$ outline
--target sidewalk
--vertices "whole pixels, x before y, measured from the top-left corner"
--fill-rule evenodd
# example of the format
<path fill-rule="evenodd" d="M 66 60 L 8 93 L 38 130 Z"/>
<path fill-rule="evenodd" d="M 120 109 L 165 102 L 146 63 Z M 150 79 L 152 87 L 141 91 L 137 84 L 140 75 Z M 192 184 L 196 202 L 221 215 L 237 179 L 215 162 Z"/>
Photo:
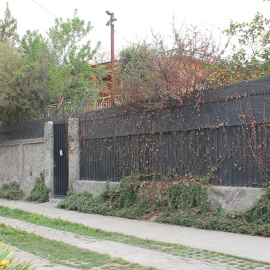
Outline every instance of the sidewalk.
<path fill-rule="evenodd" d="M 73 246 L 102 254 L 107 254 L 114 258 L 122 258 L 127 261 L 133 263 L 137 263 L 146 267 L 153 267 L 160 270 L 177 270 L 181 269 L 190 270 L 235 270 L 235 267 L 228 267 L 220 264 L 205 262 L 191 258 L 184 258 L 180 256 L 177 256 L 154 250 L 146 249 L 130 245 L 108 240 L 98 240 L 90 237 L 78 235 L 73 233 L 54 229 L 30 223 L 10 218 L 0 217 L 0 221 L 8 226 L 31 233 L 38 235 L 50 240 L 54 240 L 60 242 Z M 69 270 L 70 268 L 64 269 Z"/>
<path fill-rule="evenodd" d="M 48 270 L 49 267 L 52 270 L 76 270 L 76 268 L 71 268 L 71 267 L 54 264 L 49 261 L 49 260 L 42 258 L 41 258 L 38 256 L 15 248 L 14 253 L 12 253 L 12 255 L 16 255 L 16 260 L 18 260 L 21 262 L 29 262 L 29 261 L 33 262 L 33 268 L 34 266 L 36 270 Z"/>
<path fill-rule="evenodd" d="M 80 223 L 92 228 L 98 228 L 105 231 L 116 232 L 134 236 L 141 238 L 170 243 L 174 243 L 200 249 L 204 249 L 232 255 L 266 262 L 270 263 L 270 238 L 265 238 L 261 237 L 244 235 L 222 232 L 204 230 L 173 225 L 169 225 L 143 221 L 132 220 L 121 218 L 82 213 L 56 208 L 56 203 L 49 203 L 37 204 L 19 201 L 7 201 L 0 198 L 0 205 L 11 208 L 15 208 L 30 212 L 41 214 L 54 218 L 59 218 L 73 222 Z"/>

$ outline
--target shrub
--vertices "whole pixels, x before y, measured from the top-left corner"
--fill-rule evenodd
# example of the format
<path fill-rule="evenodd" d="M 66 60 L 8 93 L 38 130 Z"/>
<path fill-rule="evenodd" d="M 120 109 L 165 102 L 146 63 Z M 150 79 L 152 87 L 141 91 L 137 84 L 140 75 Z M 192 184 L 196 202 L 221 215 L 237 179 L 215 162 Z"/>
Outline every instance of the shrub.
<path fill-rule="evenodd" d="M 139 104 L 140 110 L 144 107 L 149 108 L 158 108 L 162 109 L 167 106 L 173 101 L 179 105 L 195 101 L 199 103 L 204 89 L 211 88 L 231 83 L 232 79 L 226 78 L 227 70 L 221 65 L 224 53 L 228 46 L 228 43 L 223 46 L 213 38 L 212 32 L 207 29 L 200 29 L 184 23 L 178 31 L 173 24 L 172 42 L 169 46 L 161 35 L 153 35 L 153 40 L 139 42 L 132 44 L 125 48 L 120 52 L 120 63 L 116 73 L 116 79 L 122 83 L 117 85 L 118 92 L 123 102 L 127 107 L 137 109 Z"/>
<path fill-rule="evenodd" d="M 140 175 L 132 175 L 130 176 L 125 178 L 121 181 L 119 186 L 116 190 L 112 190 L 109 194 L 109 200 L 115 208 L 123 208 L 130 207 L 138 203 L 138 190 L 140 186 L 141 183 L 139 179 L 140 179 Z"/>
<path fill-rule="evenodd" d="M 35 179 L 35 183 L 33 188 L 30 194 L 26 199 L 29 201 L 36 201 L 40 203 L 49 201 L 49 194 L 50 190 L 47 186 L 46 188 L 44 177 L 44 173 L 40 173 L 40 177 L 38 177 Z"/>
<path fill-rule="evenodd" d="M 259 223 L 264 224 L 269 224 L 269 228 L 270 226 L 270 187 L 266 187 L 265 190 L 264 194 L 261 197 L 259 201 L 258 200 L 251 209 L 245 212 L 243 216 L 246 220 L 247 222 L 251 222 L 254 220 L 255 220 Z"/>
<path fill-rule="evenodd" d="M 20 200 L 24 197 L 24 193 L 23 190 L 21 190 L 18 182 L 14 181 L 7 184 L 3 184 L 0 189 L 0 197 L 5 199 L 16 200 Z"/>
<path fill-rule="evenodd" d="M 168 190 L 168 203 L 173 209 L 177 209 L 181 208 L 183 210 L 191 209 L 199 207 L 202 212 L 205 211 L 209 211 L 210 205 L 211 204 L 207 201 L 207 197 L 206 188 L 201 186 L 202 185 L 197 186 L 194 184 L 190 184 L 192 185 L 188 186 L 183 183 L 178 183 L 174 185 L 170 185 L 169 189 Z"/>
<path fill-rule="evenodd" d="M 71 210 L 77 210 L 83 212 L 92 213 L 93 211 L 94 203 L 94 199 L 92 194 L 86 191 L 76 193 L 70 188 L 65 199 L 61 201 L 58 205 L 59 208 L 65 208 Z"/>
<path fill-rule="evenodd" d="M 169 175 L 158 180 L 154 179 L 151 181 L 142 181 L 149 178 L 140 174 L 138 175 L 132 175 L 121 180 L 120 184 L 117 189 L 110 190 L 107 186 L 103 193 L 95 198 L 87 191 L 76 193 L 70 189 L 66 198 L 58 205 L 60 207 L 72 210 L 76 210 L 84 212 L 138 219 L 150 219 L 160 222 L 205 229 L 231 232 L 245 234 L 258 235 L 270 237 L 270 187 L 265 187 L 265 192 L 257 203 L 249 210 L 243 213 L 224 213 L 220 207 L 213 210 L 208 199 L 206 191 L 210 185 L 212 176 L 216 172 L 217 168 L 212 168 L 207 176 L 202 177 L 189 174 L 183 177 L 176 175 Z"/>

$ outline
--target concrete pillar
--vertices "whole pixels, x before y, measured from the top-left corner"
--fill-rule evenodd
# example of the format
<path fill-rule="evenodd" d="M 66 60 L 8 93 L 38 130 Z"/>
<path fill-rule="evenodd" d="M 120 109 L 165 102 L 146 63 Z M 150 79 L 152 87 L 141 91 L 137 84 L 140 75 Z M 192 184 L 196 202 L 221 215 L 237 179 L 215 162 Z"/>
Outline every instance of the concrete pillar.
<path fill-rule="evenodd" d="M 68 170 L 69 176 L 69 184 L 73 185 L 76 181 L 80 180 L 80 151 L 79 130 L 79 119 L 77 118 L 69 118 L 68 121 L 68 141 L 69 161 L 68 159 L 69 167 L 69 172 Z"/>
<path fill-rule="evenodd" d="M 54 196 L 54 140 L 53 127 L 53 123 L 54 122 L 50 121 L 45 123 L 44 128 L 44 172 L 45 182 L 46 186 L 50 188 L 51 190 L 51 194 L 50 192 L 51 197 Z"/>

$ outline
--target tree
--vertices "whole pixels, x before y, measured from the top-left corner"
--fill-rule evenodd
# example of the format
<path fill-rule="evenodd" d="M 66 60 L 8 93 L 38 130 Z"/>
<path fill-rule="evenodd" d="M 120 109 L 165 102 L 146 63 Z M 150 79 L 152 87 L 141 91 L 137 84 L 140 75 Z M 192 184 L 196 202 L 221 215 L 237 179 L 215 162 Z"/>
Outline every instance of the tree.
<path fill-rule="evenodd" d="M 121 97 L 124 103 L 133 103 L 139 101 L 144 101 L 149 100 L 153 97 L 151 92 L 155 91 L 151 88 L 153 78 L 152 77 L 155 73 L 154 66 L 152 65 L 155 61 L 156 53 L 151 44 L 147 44 L 145 41 L 141 43 L 132 44 L 128 47 L 123 49 L 120 53 L 120 64 L 116 75 L 117 81 L 121 81 L 118 85 L 118 89 L 120 92 Z"/>
<path fill-rule="evenodd" d="M 222 51 L 221 45 L 216 43 L 211 33 L 200 30 L 195 27 L 183 25 L 180 30 L 173 29 L 173 39 L 170 45 L 166 45 L 164 39 L 159 36 L 154 36 L 153 42 L 149 43 L 145 42 L 134 44 L 124 49 L 120 54 L 120 66 L 116 75 L 120 83 L 118 88 L 123 100 L 124 104 L 131 104 L 144 102 L 143 106 L 162 107 L 172 100 L 177 100 L 180 104 L 194 98 L 199 99 L 202 92 L 207 88 L 211 86 L 216 86 L 224 83 L 220 74 L 217 70 L 227 44 Z"/>
<path fill-rule="evenodd" d="M 21 58 L 17 51 L 15 47 L 11 46 L 7 43 L 0 41 L 0 90 L 1 88 L 0 95 L 0 103 L 2 107 L 7 101 L 7 96 L 11 89 L 16 87 L 16 81 L 13 75 L 14 71 L 18 70 L 20 68 L 21 64 Z"/>
<path fill-rule="evenodd" d="M 9 7 L 7 2 L 6 7 L 4 20 L 0 20 L 0 39 L 3 41 L 8 41 L 12 43 L 13 43 L 17 40 L 18 36 L 16 32 L 17 28 L 17 20 L 13 17 L 12 16 Z"/>
<path fill-rule="evenodd" d="M 21 80 L 18 75 L 18 73 L 22 67 L 23 63 L 22 58 L 15 47 L 9 43 L 0 41 L 0 46 L 0 121 L 6 124 L 12 123 L 12 122 L 25 120 L 26 118 L 30 118 L 34 117 L 37 113 L 36 109 L 34 105 L 35 98 L 31 96 L 31 94 L 24 91 L 21 86 Z"/>
<path fill-rule="evenodd" d="M 248 80 L 258 78 L 269 75 L 270 71 L 270 20 L 266 19 L 261 13 L 257 13 L 252 21 L 248 23 L 246 22 L 240 23 L 231 21 L 229 29 L 226 30 L 227 35 L 234 38 L 237 38 L 237 47 L 235 44 L 233 48 L 233 53 L 230 58 L 228 62 L 227 68 L 233 73 L 236 79 L 241 80 Z"/>
<path fill-rule="evenodd" d="M 28 31 L 18 43 L 18 50 L 11 45 L 6 44 L 20 60 L 20 65 L 13 66 L 13 62 L 10 68 L 13 67 L 12 71 L 10 75 L 14 84 L 8 83 L 8 88 L 2 96 L 5 95 L 6 103 L 0 106 L 2 114 L 0 117 L 4 123 L 8 123 L 53 115 L 64 114 L 84 110 L 86 102 L 98 94 L 102 85 L 102 78 L 105 74 L 104 69 L 100 68 L 93 69 L 90 65 L 89 62 L 94 56 L 98 48 L 99 44 L 92 50 L 90 47 L 90 40 L 83 44 L 83 39 L 87 36 L 92 28 L 90 22 L 86 23 L 77 17 L 77 11 L 75 11 L 73 19 L 69 19 L 65 22 L 61 19 L 56 19 L 55 24 L 49 31 L 46 38 L 37 31 Z M 3 80 L 7 83 L 7 78 Z M 2 57 L 6 57 L 3 53 Z"/>
<path fill-rule="evenodd" d="M 48 67 L 53 58 L 48 46 L 47 41 L 38 31 L 32 31 L 34 32 L 27 31 L 26 35 L 20 40 L 19 47 L 19 51 L 21 55 L 23 64 L 21 68 L 17 73 L 17 77 L 19 78 L 20 82 L 20 90 L 24 94 L 28 101 L 31 101 L 32 107 L 34 107 L 36 112 L 36 117 L 47 116 L 49 112 L 50 97 L 49 96 L 48 89 L 46 81 L 50 79 L 49 78 Z"/>
<path fill-rule="evenodd" d="M 46 81 L 51 102 L 55 103 L 55 109 L 54 113 L 58 114 L 61 109 L 62 114 L 68 111 L 72 112 L 84 109 L 85 103 L 91 97 L 97 96 L 99 91 L 99 86 L 100 80 L 93 80 L 94 73 L 96 73 L 97 69 L 94 70 L 89 64 L 90 60 L 92 60 L 98 49 L 100 44 L 98 43 L 92 51 L 89 40 L 84 44 L 82 44 L 83 39 L 88 35 L 92 28 L 90 21 L 86 23 L 77 17 L 77 10 L 75 10 L 73 18 L 69 19 L 65 22 L 60 18 L 55 20 L 55 26 L 50 29 L 48 35 L 48 46 L 52 55 L 52 59 L 49 64 L 48 69 L 49 79 Z M 100 75 L 105 73 L 99 72 Z"/>

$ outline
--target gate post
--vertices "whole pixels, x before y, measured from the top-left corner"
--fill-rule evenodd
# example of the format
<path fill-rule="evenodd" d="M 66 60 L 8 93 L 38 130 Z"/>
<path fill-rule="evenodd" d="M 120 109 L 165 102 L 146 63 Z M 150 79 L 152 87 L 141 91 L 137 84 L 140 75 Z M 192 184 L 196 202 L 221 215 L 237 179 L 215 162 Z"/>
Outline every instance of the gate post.
<path fill-rule="evenodd" d="M 54 144 L 53 127 L 53 123 L 54 122 L 50 121 L 44 124 L 44 170 L 45 170 L 44 174 L 45 182 L 46 186 L 50 188 L 51 190 L 51 196 L 55 195 L 54 194 L 54 189 L 53 191 L 54 185 L 54 169 L 53 165 L 54 157 Z"/>
<path fill-rule="evenodd" d="M 68 154 L 69 160 L 69 182 L 72 186 L 76 181 L 80 180 L 80 150 L 79 129 L 79 119 L 77 118 L 69 118 L 68 121 L 68 146 L 69 156 Z"/>

